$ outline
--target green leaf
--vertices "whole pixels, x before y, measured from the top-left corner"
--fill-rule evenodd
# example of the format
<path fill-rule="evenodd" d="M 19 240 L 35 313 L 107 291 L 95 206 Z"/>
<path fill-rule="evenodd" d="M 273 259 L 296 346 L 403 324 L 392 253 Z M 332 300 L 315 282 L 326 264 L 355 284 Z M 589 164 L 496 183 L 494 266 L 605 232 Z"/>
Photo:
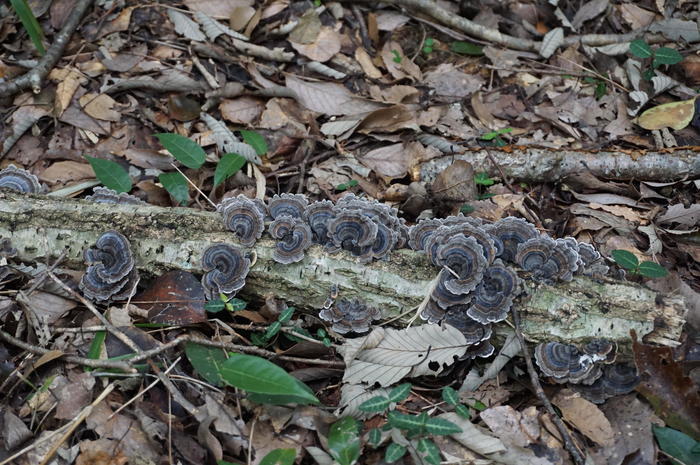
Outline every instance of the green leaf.
<path fill-rule="evenodd" d="M 653 426 L 653 431 L 661 449 L 666 453 L 686 464 L 696 464 L 700 463 L 700 451 L 697 450 L 699 443 L 692 438 L 685 434 L 672 428 Z M 674 460 L 673 463 L 678 464 L 680 463 Z"/>
<path fill-rule="evenodd" d="M 459 404 L 460 402 L 459 396 L 457 392 L 452 388 L 446 385 L 442 390 L 442 398 L 447 404 L 455 406 Z"/>
<path fill-rule="evenodd" d="M 447 420 L 440 418 L 428 418 L 425 424 L 425 429 L 429 434 L 438 435 L 442 435 L 457 434 L 462 432 L 462 429 L 457 425 Z"/>
<path fill-rule="evenodd" d="M 344 417 L 331 426 L 328 435 L 328 446 L 331 456 L 342 465 L 351 465 L 357 461 L 360 456 L 360 438 L 359 434 L 361 426 L 359 422 L 351 417 Z"/>
<path fill-rule="evenodd" d="M 231 298 L 227 303 L 227 309 L 232 312 L 244 310 L 247 306 L 247 302 L 241 299 L 237 298 Z"/>
<path fill-rule="evenodd" d="M 120 193 L 130 191 L 132 187 L 132 182 L 126 170 L 119 164 L 113 161 L 109 160 L 91 157 L 86 155 L 85 157 L 90 164 L 98 180 L 105 186 Z"/>
<path fill-rule="evenodd" d="M 384 396 L 377 396 L 369 399 L 358 406 L 358 409 L 361 411 L 371 413 L 377 412 L 381 412 L 388 408 L 391 403 L 390 399 Z"/>
<path fill-rule="evenodd" d="M 667 269 L 660 265 L 654 262 L 650 261 L 645 261 L 640 263 L 637 272 L 642 275 L 646 277 L 653 278 L 659 278 L 667 276 L 669 273 Z"/>
<path fill-rule="evenodd" d="M 337 186 L 336 189 L 338 191 L 344 191 L 350 188 L 358 185 L 360 183 L 356 180 L 351 180 L 346 183 L 342 183 Z"/>
<path fill-rule="evenodd" d="M 289 322 L 295 310 L 295 307 L 288 307 L 280 313 L 280 315 L 277 320 L 281 323 L 285 323 Z"/>
<path fill-rule="evenodd" d="M 470 419 L 471 415 L 470 411 L 468 407 L 462 404 L 457 404 L 455 407 L 455 412 L 460 416 L 466 419 Z"/>
<path fill-rule="evenodd" d="M 464 214 L 468 214 L 473 212 L 474 210 L 475 212 L 475 207 L 472 206 L 468 204 L 465 204 L 460 207 L 460 212 Z"/>
<path fill-rule="evenodd" d="M 474 180 L 475 184 L 479 185 L 488 186 L 495 184 L 495 181 L 489 177 L 487 173 L 483 172 L 474 175 Z"/>
<path fill-rule="evenodd" d="M 217 460 L 217 465 L 237 465 L 230 462 L 223 460 Z"/>
<path fill-rule="evenodd" d="M 406 447 L 405 447 L 393 442 L 388 445 L 386 449 L 384 459 L 388 463 L 392 463 L 398 460 L 405 455 L 406 451 L 407 451 Z"/>
<path fill-rule="evenodd" d="M 390 52 L 393 54 L 393 61 L 396 63 L 401 63 L 402 59 L 401 54 L 396 50 L 395 49 Z"/>
<path fill-rule="evenodd" d="M 41 56 L 45 55 L 46 51 L 43 45 L 43 32 L 36 18 L 26 0 L 11 0 L 12 7 L 17 14 L 35 47 Z"/>
<path fill-rule="evenodd" d="M 410 431 L 414 431 L 421 430 L 425 424 L 425 418 L 420 416 L 416 416 L 404 414 L 392 410 L 387 415 L 388 423 L 393 427 Z"/>
<path fill-rule="evenodd" d="M 296 457 L 296 451 L 293 449 L 275 449 L 265 455 L 259 463 L 259 465 L 293 465 Z"/>
<path fill-rule="evenodd" d="M 229 358 L 223 365 L 220 373 L 226 383 L 250 393 L 268 395 L 289 396 L 298 398 L 297 403 L 304 404 L 319 404 L 319 401 L 308 388 L 304 389 L 300 386 L 300 382 L 280 367 L 263 358 L 245 354 L 231 353 Z"/>
<path fill-rule="evenodd" d="M 390 391 L 389 396 L 389 400 L 394 403 L 397 403 L 407 398 L 411 391 L 412 387 L 411 383 L 403 383 Z"/>
<path fill-rule="evenodd" d="M 432 47 L 434 44 L 434 39 L 429 37 L 425 39 L 424 44 L 425 46 Z"/>
<path fill-rule="evenodd" d="M 471 401 L 467 403 L 473 408 L 478 411 L 483 411 L 487 409 L 487 406 L 482 402 L 476 399 L 471 399 Z"/>
<path fill-rule="evenodd" d="M 607 92 L 607 86 L 605 82 L 601 81 L 599 81 L 595 88 L 594 95 L 596 100 L 598 100 L 605 96 Z"/>
<path fill-rule="evenodd" d="M 416 448 L 419 452 L 423 453 L 423 458 L 429 463 L 433 465 L 439 465 L 441 460 L 440 450 L 436 444 L 431 440 L 426 438 L 422 438 L 418 440 Z"/>
<path fill-rule="evenodd" d="M 198 169 L 204 164 L 206 157 L 204 150 L 194 141 L 184 136 L 177 134 L 162 133 L 154 135 L 167 150 L 180 162 L 187 167 L 193 169 Z"/>
<path fill-rule="evenodd" d="M 258 133 L 258 132 L 246 130 L 240 130 L 243 140 L 254 148 L 256 152 L 259 156 L 266 154 L 269 150 L 266 142 L 263 136 Z"/>
<path fill-rule="evenodd" d="M 193 367 L 202 378 L 214 386 L 224 386 L 224 380 L 221 375 L 221 370 L 227 359 L 225 352 L 222 349 L 204 346 L 196 343 L 188 342 L 185 347 L 185 352 L 188 359 Z"/>
<path fill-rule="evenodd" d="M 466 55 L 477 56 L 483 56 L 483 47 L 477 45 L 472 43 L 460 41 L 455 41 L 450 44 L 450 48 L 453 52 Z"/>
<path fill-rule="evenodd" d="M 675 49 L 667 47 L 660 47 L 654 51 L 653 67 L 656 67 L 660 65 L 673 65 L 679 63 L 683 60 L 683 56 Z"/>
<path fill-rule="evenodd" d="M 627 250 L 618 249 L 611 252 L 613 258 L 616 263 L 622 267 L 628 270 L 636 270 L 639 265 L 639 261 L 635 255 Z"/>
<path fill-rule="evenodd" d="M 225 309 L 225 302 L 221 299 L 219 297 L 219 299 L 207 301 L 204 306 L 204 309 L 208 312 L 213 313 L 217 313 Z"/>
<path fill-rule="evenodd" d="M 267 340 L 268 340 L 272 338 L 279 333 L 279 332 L 281 328 L 281 324 L 279 321 L 275 321 L 268 327 L 263 337 Z"/>
<path fill-rule="evenodd" d="M 368 437 L 367 442 L 374 447 L 375 447 L 380 444 L 382 434 L 380 430 L 377 428 L 372 428 L 368 433 Z"/>
<path fill-rule="evenodd" d="M 87 358 L 96 360 L 100 358 L 101 353 L 103 344 L 106 338 L 106 331 L 96 331 L 93 340 L 90 346 Z M 85 371 L 90 371 L 94 368 L 89 367 L 85 367 Z"/>
<path fill-rule="evenodd" d="M 278 405 L 299 404 L 308 403 L 306 400 L 297 395 L 292 394 L 286 395 L 276 395 L 256 394 L 248 394 L 249 400 L 261 404 Z M 312 390 L 302 382 L 294 378 L 297 385 L 300 390 L 307 392 L 308 395 L 315 396 Z"/>
<path fill-rule="evenodd" d="M 216 187 L 241 169 L 246 164 L 246 160 L 243 156 L 233 153 L 228 153 L 222 157 L 216 167 L 214 175 L 214 187 Z"/>
<path fill-rule="evenodd" d="M 188 203 L 189 199 L 189 186 L 185 177 L 180 172 L 171 172 L 169 173 L 161 173 L 159 176 L 159 181 L 170 194 L 178 204 Z"/>
<path fill-rule="evenodd" d="M 635 39 L 630 44 L 630 53 L 639 58 L 645 59 L 652 57 L 653 53 L 651 48 L 645 41 L 640 39 Z"/>

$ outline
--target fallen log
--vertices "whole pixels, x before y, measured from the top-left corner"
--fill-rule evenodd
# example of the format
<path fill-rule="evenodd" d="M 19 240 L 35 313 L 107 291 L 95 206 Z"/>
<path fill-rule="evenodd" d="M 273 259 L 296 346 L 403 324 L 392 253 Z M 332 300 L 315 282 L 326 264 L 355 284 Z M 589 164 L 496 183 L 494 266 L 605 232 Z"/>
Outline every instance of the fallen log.
<path fill-rule="evenodd" d="M 47 196 L 17 194 L 0 191 L 0 238 L 7 238 L 18 252 L 16 259 L 23 261 L 44 261 L 65 252 L 64 267 L 78 270 L 85 269 L 81 254 L 106 230 L 116 229 L 129 238 L 140 271 L 156 275 L 175 268 L 201 274 L 201 256 L 206 246 L 216 242 L 236 243 L 235 235 L 225 229 L 219 214 L 187 208 L 164 208 L 152 206 L 100 204 L 82 200 L 52 198 Z M 529 341 L 558 340 L 571 343 L 581 343 L 597 336 L 615 340 L 622 350 L 630 352 L 629 330 L 634 328 L 647 342 L 670 346 L 678 345 L 686 311 L 682 297 L 659 294 L 638 284 L 607 279 L 576 278 L 571 282 L 550 286 L 524 279 L 525 293 L 516 300 L 523 321 L 522 328 Z M 280 265 L 272 260 L 273 240 L 261 239 L 254 247 L 257 260 L 248 277 L 242 293 L 243 297 L 273 295 L 307 311 L 322 308 L 332 285 L 339 285 L 341 298 L 357 297 L 382 310 L 384 320 L 401 316 L 406 321 L 428 293 L 437 271 L 422 254 L 407 250 L 394 251 L 389 261 L 361 264 L 344 252 L 330 255 L 317 245 L 309 249 L 304 260 L 293 265 Z"/>

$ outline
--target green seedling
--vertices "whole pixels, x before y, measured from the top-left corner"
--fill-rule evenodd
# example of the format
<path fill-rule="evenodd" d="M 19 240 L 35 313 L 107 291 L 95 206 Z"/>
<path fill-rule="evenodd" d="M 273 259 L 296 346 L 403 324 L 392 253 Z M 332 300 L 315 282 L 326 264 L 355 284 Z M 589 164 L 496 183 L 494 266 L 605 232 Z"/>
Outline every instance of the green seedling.
<path fill-rule="evenodd" d="M 626 250 L 618 249 L 612 251 L 612 257 L 617 264 L 632 274 L 636 274 L 650 278 L 660 278 L 668 275 L 668 270 L 656 263 L 651 261 L 646 261 L 640 262 L 634 254 Z"/>
<path fill-rule="evenodd" d="M 648 43 L 641 39 L 637 39 L 630 42 L 630 53 L 636 57 L 646 61 L 646 63 L 652 65 L 642 72 L 642 77 L 648 80 L 655 75 L 654 70 L 658 68 L 662 65 L 673 65 L 681 62 L 683 59 L 682 55 L 675 49 L 667 47 L 660 47 L 653 49 Z"/>

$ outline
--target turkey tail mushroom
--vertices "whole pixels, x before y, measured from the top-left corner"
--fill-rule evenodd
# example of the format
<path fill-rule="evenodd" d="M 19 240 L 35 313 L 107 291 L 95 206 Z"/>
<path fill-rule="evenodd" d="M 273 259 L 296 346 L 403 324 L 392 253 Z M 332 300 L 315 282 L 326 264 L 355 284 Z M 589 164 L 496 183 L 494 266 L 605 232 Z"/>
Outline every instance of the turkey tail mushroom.
<path fill-rule="evenodd" d="M 265 228 L 265 217 L 267 212 L 263 203 L 255 201 L 243 195 L 224 199 L 217 208 L 222 214 L 224 223 L 228 229 L 234 232 L 243 246 L 248 247 L 252 247 L 261 236 Z"/>
<path fill-rule="evenodd" d="M 289 264 L 301 261 L 304 257 L 304 253 L 312 244 L 312 240 L 313 234 L 311 228 L 300 218 L 290 216 L 285 214 L 280 216 L 271 223 L 269 227 L 269 232 L 272 237 L 277 240 L 276 246 L 272 256 L 275 261 L 282 264 Z"/>
<path fill-rule="evenodd" d="M 138 281 L 138 274 L 128 240 L 119 232 L 111 230 L 106 232 L 99 237 L 94 247 L 90 247 L 84 251 L 84 259 L 88 267 L 79 284 L 80 288 L 86 297 L 95 301 L 109 301 L 124 300 L 134 295 Z"/>
<path fill-rule="evenodd" d="M 223 243 L 210 245 L 204 252 L 202 258 L 202 268 L 205 272 L 201 281 L 208 299 L 214 299 L 220 292 L 229 295 L 235 293 L 244 287 L 246 278 L 249 272 L 251 263 L 250 259 L 245 256 L 242 250 L 231 245 Z"/>
<path fill-rule="evenodd" d="M 24 169 L 18 168 L 12 165 L 0 170 L 0 188 L 4 188 L 23 193 L 29 193 L 34 194 L 43 192 L 43 188 L 37 177 Z"/>

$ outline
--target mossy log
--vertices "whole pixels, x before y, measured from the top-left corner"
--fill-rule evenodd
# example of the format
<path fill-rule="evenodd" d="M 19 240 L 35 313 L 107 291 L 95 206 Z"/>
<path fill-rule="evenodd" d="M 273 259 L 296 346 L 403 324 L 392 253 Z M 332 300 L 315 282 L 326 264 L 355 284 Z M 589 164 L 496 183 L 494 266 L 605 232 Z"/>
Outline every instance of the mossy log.
<path fill-rule="evenodd" d="M 16 259 L 23 261 L 44 261 L 48 258 L 55 258 L 65 251 L 64 267 L 79 270 L 84 268 L 82 253 L 85 248 L 94 244 L 98 236 L 109 229 L 116 229 L 130 239 L 139 270 L 155 275 L 174 269 L 201 273 L 200 260 L 205 247 L 216 242 L 236 243 L 235 235 L 225 229 L 218 213 L 184 208 L 100 204 L 87 201 L 18 194 L 0 191 L 0 237 L 9 239 L 18 252 Z M 670 346 L 678 345 L 686 310 L 682 297 L 662 295 L 638 284 L 605 279 L 597 280 L 578 276 L 572 282 L 549 286 L 524 279 L 525 293 L 515 301 L 523 318 L 523 330 L 530 341 L 559 340 L 576 344 L 598 336 L 616 340 L 624 351 L 630 347 L 630 329 L 634 329 L 645 341 Z M 263 296 L 271 294 L 301 308 L 310 310 L 322 308 L 334 283 L 339 286 L 341 298 L 357 297 L 382 309 L 386 320 L 403 314 L 404 320 L 410 318 L 429 290 L 437 271 L 421 254 L 408 250 L 395 251 L 389 260 L 362 265 L 346 253 L 329 254 L 317 245 L 308 250 L 303 261 L 290 265 L 280 265 L 272 260 L 273 240 L 262 238 L 254 248 L 257 260 L 248 277 L 242 296 Z"/>

